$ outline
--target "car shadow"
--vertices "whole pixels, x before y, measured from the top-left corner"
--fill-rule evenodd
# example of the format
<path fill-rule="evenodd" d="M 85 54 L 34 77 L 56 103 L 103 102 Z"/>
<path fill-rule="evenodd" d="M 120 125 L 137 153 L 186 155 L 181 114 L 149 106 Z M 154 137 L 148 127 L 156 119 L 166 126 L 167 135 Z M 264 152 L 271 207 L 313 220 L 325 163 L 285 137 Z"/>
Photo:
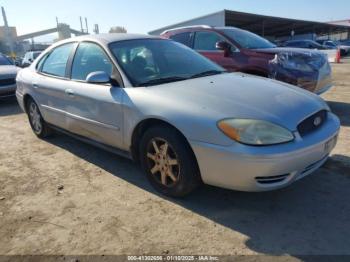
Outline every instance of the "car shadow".
<path fill-rule="evenodd" d="M 327 101 L 327 103 L 330 107 L 333 113 L 334 113 L 339 117 L 342 126 L 350 126 L 350 118 L 349 114 L 350 110 L 350 104 L 348 103 L 332 101 Z"/>
<path fill-rule="evenodd" d="M 7 98 L 5 99 L 0 99 L 0 117 L 14 115 L 23 113 L 17 102 L 16 98 Z"/>
<path fill-rule="evenodd" d="M 320 169 L 312 175 L 283 190 L 263 193 L 248 193 L 233 191 L 207 186 L 203 186 L 187 197 L 182 199 L 173 199 L 157 194 L 149 184 L 146 178 L 135 163 L 131 161 L 75 140 L 67 136 L 59 134 L 47 141 L 93 164 L 115 176 L 162 198 L 166 201 L 170 201 L 229 229 L 249 237 L 245 244 L 251 251 L 271 255 L 282 255 L 286 254 L 296 256 L 305 261 L 312 261 L 303 255 L 342 254 L 350 254 L 350 225 L 349 221 L 350 213 L 349 201 L 350 197 L 350 157 L 337 155 L 333 157 Z"/>

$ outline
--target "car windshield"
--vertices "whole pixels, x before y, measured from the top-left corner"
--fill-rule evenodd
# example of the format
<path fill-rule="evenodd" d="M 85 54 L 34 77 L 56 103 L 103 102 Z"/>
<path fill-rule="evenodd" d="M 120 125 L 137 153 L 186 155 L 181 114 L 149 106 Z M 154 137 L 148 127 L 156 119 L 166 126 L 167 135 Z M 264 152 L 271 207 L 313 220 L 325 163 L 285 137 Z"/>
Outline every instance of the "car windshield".
<path fill-rule="evenodd" d="M 277 46 L 275 45 L 269 41 L 253 33 L 244 30 L 234 29 L 223 29 L 222 31 L 229 37 L 236 42 L 243 48 L 250 49 L 256 49 L 273 48 Z"/>
<path fill-rule="evenodd" d="M 212 62 L 191 49 L 177 42 L 163 39 L 138 39 L 136 40 L 129 40 L 111 43 L 109 46 L 113 54 L 129 79 L 134 86 L 144 86 L 155 85 L 178 81 L 222 73 L 226 71 L 221 67 Z"/>
<path fill-rule="evenodd" d="M 2 55 L 0 55 L 0 65 L 13 65 L 13 63 L 6 57 Z"/>

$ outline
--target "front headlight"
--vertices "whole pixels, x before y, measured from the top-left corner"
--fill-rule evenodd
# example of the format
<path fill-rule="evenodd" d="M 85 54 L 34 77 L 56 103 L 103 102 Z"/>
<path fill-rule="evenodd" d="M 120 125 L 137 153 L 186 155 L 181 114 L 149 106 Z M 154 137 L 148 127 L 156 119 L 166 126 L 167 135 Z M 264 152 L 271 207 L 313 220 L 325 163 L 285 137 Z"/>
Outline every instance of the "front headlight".
<path fill-rule="evenodd" d="M 266 121 L 249 119 L 225 119 L 218 122 L 218 128 L 226 135 L 232 139 L 236 141 L 244 144 L 253 145 L 272 145 L 276 144 L 285 143 L 294 140 L 293 134 L 288 130 L 280 126 Z"/>

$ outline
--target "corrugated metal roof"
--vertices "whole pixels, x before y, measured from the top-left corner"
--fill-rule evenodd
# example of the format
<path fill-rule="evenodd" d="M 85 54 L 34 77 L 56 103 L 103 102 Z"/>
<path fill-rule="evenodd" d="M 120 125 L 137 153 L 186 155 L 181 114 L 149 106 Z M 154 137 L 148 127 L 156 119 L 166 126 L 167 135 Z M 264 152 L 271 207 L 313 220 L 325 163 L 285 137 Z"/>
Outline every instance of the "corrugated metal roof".
<path fill-rule="evenodd" d="M 195 18 L 175 24 L 163 27 L 159 29 L 151 31 L 150 34 L 161 31 L 163 31 L 180 26 L 193 25 L 193 21 L 200 20 L 200 19 L 213 17 L 222 14 L 225 26 L 232 26 L 247 30 L 260 35 L 278 37 L 290 35 L 292 30 L 297 34 L 315 33 L 319 35 L 324 35 L 332 33 L 350 32 L 350 26 L 332 24 L 326 23 L 303 20 L 270 16 L 254 14 L 229 10 L 223 10 L 218 12 Z"/>

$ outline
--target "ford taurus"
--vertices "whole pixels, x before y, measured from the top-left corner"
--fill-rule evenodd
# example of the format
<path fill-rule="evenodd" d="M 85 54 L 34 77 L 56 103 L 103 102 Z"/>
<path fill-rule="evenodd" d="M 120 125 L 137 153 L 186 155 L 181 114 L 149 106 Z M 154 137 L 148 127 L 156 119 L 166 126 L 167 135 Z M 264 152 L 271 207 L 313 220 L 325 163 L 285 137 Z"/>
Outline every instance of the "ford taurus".
<path fill-rule="evenodd" d="M 17 77 L 17 99 L 23 110 L 28 114 L 29 122 L 35 134 L 40 138 L 48 137 L 54 130 L 61 131 L 89 143 L 131 158 L 140 163 L 150 182 L 161 193 L 174 197 L 186 195 L 203 182 L 215 186 L 244 191 L 264 191 L 282 188 L 312 173 L 324 163 L 335 145 L 339 128 L 339 121 L 323 100 L 316 95 L 291 85 L 273 80 L 241 73 L 230 73 L 191 49 L 174 41 L 150 36 L 122 34 L 83 36 L 59 42 L 41 54 L 30 67 L 20 71 Z"/>

